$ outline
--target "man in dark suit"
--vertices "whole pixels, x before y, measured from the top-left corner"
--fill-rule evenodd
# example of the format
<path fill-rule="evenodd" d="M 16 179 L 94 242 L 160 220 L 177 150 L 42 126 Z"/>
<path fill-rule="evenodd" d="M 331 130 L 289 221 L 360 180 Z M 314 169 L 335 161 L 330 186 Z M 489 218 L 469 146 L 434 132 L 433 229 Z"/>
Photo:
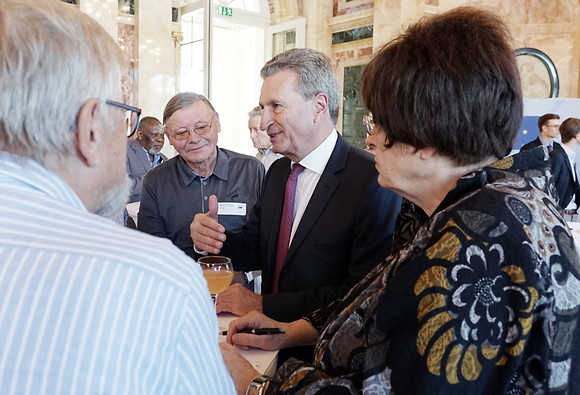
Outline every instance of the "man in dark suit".
<path fill-rule="evenodd" d="M 149 170 L 166 160 L 166 156 L 160 152 L 164 144 L 164 135 L 162 126 L 159 120 L 153 117 L 144 117 L 139 123 L 136 135 L 136 139 L 128 142 L 127 149 L 127 172 L 132 181 L 131 193 L 129 202 L 135 202 L 140 200 L 140 194 L 143 178 Z"/>
<path fill-rule="evenodd" d="M 555 148 L 550 155 L 555 186 L 559 197 L 559 205 L 564 211 L 565 216 L 567 220 L 572 220 L 575 215 L 580 202 L 580 187 L 575 169 L 576 159 L 575 151 L 580 144 L 580 119 L 574 118 L 568 118 L 560 125 L 560 131 L 562 138 L 562 144 Z"/>
<path fill-rule="evenodd" d="M 260 127 L 268 133 L 275 152 L 285 155 L 270 167 L 261 196 L 241 232 L 227 232 L 216 220 L 216 202 L 212 199 L 209 213 L 196 215 L 191 226 L 191 235 L 196 249 L 230 256 L 236 270 L 263 270 L 262 295 L 257 295 L 236 283 L 217 298 L 217 310 L 241 315 L 253 310 L 263 311 L 268 316 L 285 321 L 294 320 L 341 297 L 389 253 L 395 221 L 401 202 L 400 196 L 379 186 L 372 155 L 352 146 L 340 136 L 334 127 L 338 114 L 338 86 L 330 59 L 326 55 L 311 49 L 295 49 L 277 55 L 262 68 L 263 82 L 260 99 L 263 110 Z M 289 244 L 278 246 L 285 198 L 285 190 L 292 164 L 298 163 L 305 168 L 298 178 L 292 233 Z M 288 254 L 276 265 L 281 250 L 286 249 Z"/>
<path fill-rule="evenodd" d="M 538 121 L 538 127 L 540 131 L 539 137 L 524 145 L 519 150 L 523 151 L 535 148 L 542 145 L 549 154 L 555 147 L 559 146 L 558 142 L 553 140 L 559 136 L 560 119 L 560 115 L 548 113 L 541 116 Z"/>

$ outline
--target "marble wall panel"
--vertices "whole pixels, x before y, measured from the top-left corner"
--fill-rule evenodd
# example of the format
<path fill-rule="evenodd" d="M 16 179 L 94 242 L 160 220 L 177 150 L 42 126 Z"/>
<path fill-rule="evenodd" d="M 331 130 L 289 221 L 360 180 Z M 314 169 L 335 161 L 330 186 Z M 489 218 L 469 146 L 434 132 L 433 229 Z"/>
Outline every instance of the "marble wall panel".
<path fill-rule="evenodd" d="M 172 37 L 172 31 L 180 28 L 172 22 L 172 0 L 139 0 L 136 16 L 138 23 L 138 80 L 139 102 L 144 114 L 154 116 L 161 120 L 164 107 L 167 102 L 176 92 L 176 83 L 179 73 L 176 54 L 179 50 L 179 45 L 175 43 Z"/>
<path fill-rule="evenodd" d="M 332 33 L 329 21 L 332 16 L 332 3 L 329 1 L 305 1 L 303 4 L 303 16 L 307 16 L 306 29 L 306 46 L 308 47 L 315 48 L 329 54 L 331 47 Z M 316 18 L 311 18 L 310 15 L 316 15 Z"/>
<path fill-rule="evenodd" d="M 99 23 L 113 38 L 117 39 L 118 35 L 117 17 L 118 13 L 118 4 L 117 0 L 84 0 L 79 2 L 79 7 L 81 11 L 89 15 Z"/>
<path fill-rule="evenodd" d="M 137 56 L 137 52 L 135 43 L 136 39 L 135 34 L 135 27 L 133 24 L 125 23 L 118 23 L 118 41 L 121 48 L 129 61 L 129 71 L 123 78 L 122 86 L 124 99 L 127 104 L 138 106 L 137 87 L 137 71 L 136 66 Z"/>
<path fill-rule="evenodd" d="M 373 7 L 373 0 L 333 0 L 333 16 L 338 16 L 356 12 L 371 8 Z"/>

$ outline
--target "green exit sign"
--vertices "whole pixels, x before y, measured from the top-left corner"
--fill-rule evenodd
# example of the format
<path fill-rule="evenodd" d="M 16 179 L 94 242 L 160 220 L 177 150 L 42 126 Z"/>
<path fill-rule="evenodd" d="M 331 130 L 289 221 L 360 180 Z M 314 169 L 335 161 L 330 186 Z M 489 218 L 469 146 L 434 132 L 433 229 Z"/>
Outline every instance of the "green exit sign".
<path fill-rule="evenodd" d="M 233 9 L 228 7 L 220 6 L 218 6 L 218 14 L 220 15 L 232 17 L 233 15 Z"/>

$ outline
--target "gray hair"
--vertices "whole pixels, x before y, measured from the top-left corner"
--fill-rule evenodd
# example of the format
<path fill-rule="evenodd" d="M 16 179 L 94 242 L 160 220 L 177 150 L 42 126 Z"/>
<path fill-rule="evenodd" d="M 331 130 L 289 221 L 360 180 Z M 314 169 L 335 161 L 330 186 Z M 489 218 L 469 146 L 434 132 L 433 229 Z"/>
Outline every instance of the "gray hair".
<path fill-rule="evenodd" d="M 260 106 L 256 106 L 248 113 L 248 117 L 251 118 L 255 117 L 256 116 L 261 116 L 263 111 L 263 110 Z"/>
<path fill-rule="evenodd" d="M 316 95 L 320 93 L 326 93 L 328 97 L 329 114 L 334 124 L 338 120 L 339 98 L 339 91 L 337 79 L 330 58 L 322 52 L 313 49 L 305 48 L 296 48 L 281 53 L 277 55 L 265 64 L 261 70 L 261 77 L 264 78 L 285 70 L 291 70 L 295 72 L 299 75 L 299 88 L 305 100 L 311 99 Z"/>
<path fill-rule="evenodd" d="M 163 123 L 164 128 L 169 118 L 177 111 L 183 108 L 191 105 L 198 101 L 202 101 L 214 112 L 216 112 L 213 106 L 210 102 L 204 95 L 192 92 L 182 92 L 173 96 L 168 102 L 165 107 L 163 114 Z"/>
<path fill-rule="evenodd" d="M 76 141 L 77 116 L 82 105 L 90 98 L 115 99 L 121 92 L 122 75 L 127 69 L 128 63 L 117 43 L 97 22 L 76 8 L 54 0 L 0 0 L 0 151 L 6 151 L 18 156 L 32 158 L 42 163 L 50 156 L 65 156 L 74 152 Z"/>

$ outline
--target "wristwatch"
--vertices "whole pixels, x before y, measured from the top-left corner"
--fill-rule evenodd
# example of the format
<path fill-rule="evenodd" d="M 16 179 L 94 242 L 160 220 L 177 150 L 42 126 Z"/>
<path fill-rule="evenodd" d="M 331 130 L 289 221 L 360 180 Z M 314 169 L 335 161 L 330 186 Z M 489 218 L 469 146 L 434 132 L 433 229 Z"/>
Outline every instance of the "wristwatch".
<path fill-rule="evenodd" d="M 270 377 L 263 375 L 252 380 L 247 389 L 245 395 L 263 395 L 265 392 L 268 382 L 270 379 Z"/>

